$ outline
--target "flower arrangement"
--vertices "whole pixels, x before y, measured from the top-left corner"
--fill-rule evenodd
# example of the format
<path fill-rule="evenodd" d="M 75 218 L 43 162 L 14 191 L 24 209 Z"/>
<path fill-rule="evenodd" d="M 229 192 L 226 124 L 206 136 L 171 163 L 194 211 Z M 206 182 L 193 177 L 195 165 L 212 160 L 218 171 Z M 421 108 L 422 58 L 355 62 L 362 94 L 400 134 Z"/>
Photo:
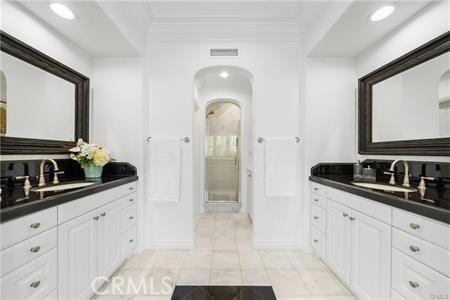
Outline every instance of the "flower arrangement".
<path fill-rule="evenodd" d="M 101 177 L 102 169 L 105 165 L 114 160 L 108 150 L 98 145 L 94 144 L 85 143 L 82 139 L 78 139 L 76 147 L 70 149 L 69 151 L 71 152 L 70 157 L 80 163 L 81 166 L 84 170 L 87 178 L 92 178 Z"/>

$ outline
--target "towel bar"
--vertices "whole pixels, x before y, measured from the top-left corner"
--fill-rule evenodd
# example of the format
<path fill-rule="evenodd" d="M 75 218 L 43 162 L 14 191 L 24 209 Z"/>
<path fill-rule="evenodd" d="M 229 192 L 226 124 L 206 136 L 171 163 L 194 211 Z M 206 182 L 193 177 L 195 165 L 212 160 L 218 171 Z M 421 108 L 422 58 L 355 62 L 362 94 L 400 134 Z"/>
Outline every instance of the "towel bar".
<path fill-rule="evenodd" d="M 180 140 L 186 143 L 189 143 L 190 142 L 190 138 L 188 137 L 183 137 L 185 138 L 181 138 Z M 148 142 L 150 142 L 152 138 L 153 137 L 147 137 L 146 140 Z"/>
<path fill-rule="evenodd" d="M 261 144 L 262 143 L 266 140 L 262 137 L 258 137 L 257 140 L 257 142 Z M 298 137 L 294 137 L 294 139 L 295 139 L 297 143 L 299 143 L 301 139 Z"/>

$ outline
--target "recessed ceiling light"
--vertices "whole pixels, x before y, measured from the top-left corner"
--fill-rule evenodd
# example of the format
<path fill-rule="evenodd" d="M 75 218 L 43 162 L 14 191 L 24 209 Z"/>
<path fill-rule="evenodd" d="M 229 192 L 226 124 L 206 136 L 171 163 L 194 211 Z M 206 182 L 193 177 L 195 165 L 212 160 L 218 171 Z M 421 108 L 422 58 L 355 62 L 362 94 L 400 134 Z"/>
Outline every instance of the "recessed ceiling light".
<path fill-rule="evenodd" d="M 50 7 L 53 12 L 64 19 L 73 20 L 75 17 L 74 13 L 66 6 L 60 3 L 56 3 L 56 2 L 50 4 Z"/>
<path fill-rule="evenodd" d="M 372 22 L 376 22 L 384 19 L 391 15 L 395 10 L 395 7 L 392 5 L 387 5 L 378 9 L 374 12 L 371 14 L 370 19 Z"/>
<path fill-rule="evenodd" d="M 228 78 L 229 77 L 229 73 L 225 71 L 223 71 L 220 73 L 220 77 L 224 78 Z"/>

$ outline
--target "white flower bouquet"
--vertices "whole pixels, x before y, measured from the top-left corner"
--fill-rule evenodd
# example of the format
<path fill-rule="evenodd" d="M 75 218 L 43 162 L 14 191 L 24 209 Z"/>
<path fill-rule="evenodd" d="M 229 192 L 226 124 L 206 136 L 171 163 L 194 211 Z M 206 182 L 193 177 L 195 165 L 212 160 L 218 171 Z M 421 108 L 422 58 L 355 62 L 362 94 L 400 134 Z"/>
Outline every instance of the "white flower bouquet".
<path fill-rule="evenodd" d="M 94 144 L 85 143 L 82 139 L 78 139 L 76 147 L 70 149 L 69 151 L 71 152 L 70 157 L 80 163 L 81 167 L 85 170 L 86 177 L 100 177 L 101 175 L 102 167 L 114 160 L 108 150 L 98 145 Z"/>

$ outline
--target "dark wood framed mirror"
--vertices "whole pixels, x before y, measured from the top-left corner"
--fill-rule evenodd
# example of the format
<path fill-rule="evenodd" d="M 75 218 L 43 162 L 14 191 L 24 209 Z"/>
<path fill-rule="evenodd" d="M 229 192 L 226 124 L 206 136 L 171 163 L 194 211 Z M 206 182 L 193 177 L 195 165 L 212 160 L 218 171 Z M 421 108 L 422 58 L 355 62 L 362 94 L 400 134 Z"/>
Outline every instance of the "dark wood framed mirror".
<path fill-rule="evenodd" d="M 450 156 L 450 32 L 446 32 L 414 50 L 359 79 L 358 87 L 359 119 L 359 154 L 388 155 Z"/>
<path fill-rule="evenodd" d="M 89 78 L 10 35 L 0 30 L 1 67 L 0 71 L 1 83 L 0 153 L 4 155 L 9 154 L 57 154 L 68 153 L 68 149 L 74 146 L 79 137 L 88 142 L 89 132 Z"/>

